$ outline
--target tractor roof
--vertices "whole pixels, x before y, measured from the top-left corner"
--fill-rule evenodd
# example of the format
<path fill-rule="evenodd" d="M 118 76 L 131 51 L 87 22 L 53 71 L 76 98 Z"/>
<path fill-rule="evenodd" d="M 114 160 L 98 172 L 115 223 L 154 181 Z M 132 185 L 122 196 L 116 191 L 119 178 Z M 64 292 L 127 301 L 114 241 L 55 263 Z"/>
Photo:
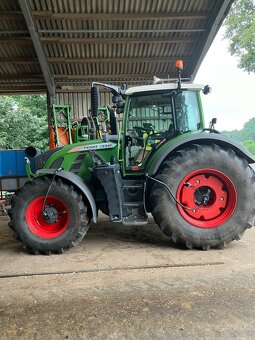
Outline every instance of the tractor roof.
<path fill-rule="evenodd" d="M 175 83 L 169 83 L 157 84 L 141 86 L 133 87 L 127 89 L 125 93 L 127 95 L 131 95 L 135 93 L 143 92 L 147 92 L 165 90 L 172 90 L 177 89 L 178 85 L 177 82 L 173 82 Z M 182 89 L 193 90 L 193 91 L 196 90 L 200 91 L 201 90 L 204 88 L 204 85 L 188 83 L 182 83 L 181 86 Z"/>

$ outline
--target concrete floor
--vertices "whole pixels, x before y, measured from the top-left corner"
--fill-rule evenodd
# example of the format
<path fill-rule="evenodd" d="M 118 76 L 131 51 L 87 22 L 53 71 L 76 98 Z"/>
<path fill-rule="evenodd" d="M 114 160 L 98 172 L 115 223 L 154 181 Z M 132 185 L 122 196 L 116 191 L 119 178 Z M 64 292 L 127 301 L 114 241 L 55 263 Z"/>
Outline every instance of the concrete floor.
<path fill-rule="evenodd" d="M 243 240 L 232 244 L 225 250 L 193 251 L 177 248 L 160 232 L 151 219 L 149 225 L 141 227 L 125 227 L 121 225 L 109 223 L 104 217 L 98 225 L 92 225 L 86 237 L 78 247 L 74 248 L 62 255 L 42 256 L 35 256 L 27 254 L 19 243 L 13 239 L 7 225 L 8 217 L 0 217 L 0 339 L 195 339 L 199 338 L 206 339 L 255 339 L 255 228 L 247 231 Z"/>

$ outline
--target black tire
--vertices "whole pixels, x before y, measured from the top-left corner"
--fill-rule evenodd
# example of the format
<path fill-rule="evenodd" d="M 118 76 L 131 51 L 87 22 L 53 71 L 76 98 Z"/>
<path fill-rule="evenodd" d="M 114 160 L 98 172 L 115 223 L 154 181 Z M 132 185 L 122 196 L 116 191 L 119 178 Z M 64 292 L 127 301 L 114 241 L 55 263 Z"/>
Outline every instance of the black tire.
<path fill-rule="evenodd" d="M 87 208 L 80 193 L 78 192 L 70 185 L 57 178 L 53 180 L 51 187 L 45 206 L 49 209 L 57 214 L 56 220 L 51 221 L 51 223 L 47 222 L 42 216 L 41 211 L 42 204 L 52 179 L 48 177 L 43 176 L 25 184 L 22 188 L 17 191 L 13 197 L 11 203 L 11 208 L 9 212 L 10 220 L 9 225 L 13 231 L 16 239 L 20 240 L 28 251 L 34 254 L 40 253 L 48 255 L 52 253 L 63 253 L 64 250 L 79 244 L 85 235 L 89 227 L 89 219 L 87 213 Z"/>
<path fill-rule="evenodd" d="M 175 243 L 185 246 L 190 249 L 195 248 L 200 248 L 207 250 L 212 247 L 223 248 L 233 240 L 240 240 L 245 230 L 253 226 L 255 221 L 254 217 L 255 213 L 254 205 L 255 199 L 255 176 L 254 172 L 245 159 L 238 157 L 232 149 L 225 150 L 214 144 L 212 145 L 194 145 L 190 148 L 181 150 L 171 159 L 164 161 L 159 170 L 156 178 L 165 183 L 176 197 L 185 201 L 185 197 L 193 197 L 184 204 L 191 208 L 197 208 L 196 212 L 183 208 L 177 204 L 163 185 L 152 181 L 150 200 L 152 214 L 156 222 L 164 233 L 172 238 Z M 195 198 L 197 194 L 197 189 L 201 188 L 199 192 L 200 197 L 201 190 L 210 187 L 189 187 L 189 183 L 183 181 L 191 175 L 191 180 L 195 180 L 199 173 L 203 182 L 215 183 L 216 189 L 224 194 L 225 198 L 220 195 L 214 194 L 212 188 L 208 207 L 204 206 L 199 207 Z M 208 211 L 204 215 L 198 210 L 203 211 Z M 209 206 L 212 211 L 206 210 Z M 219 199 L 224 202 L 223 203 L 219 203 Z M 189 192 L 183 190 L 194 190 Z"/>

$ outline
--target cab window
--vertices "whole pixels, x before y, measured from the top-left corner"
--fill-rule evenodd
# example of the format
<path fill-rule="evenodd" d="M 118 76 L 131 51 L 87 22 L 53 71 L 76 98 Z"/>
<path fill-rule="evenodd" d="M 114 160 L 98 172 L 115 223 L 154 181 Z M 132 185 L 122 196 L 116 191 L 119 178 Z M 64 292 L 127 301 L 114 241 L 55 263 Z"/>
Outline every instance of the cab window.
<path fill-rule="evenodd" d="M 198 105 L 196 92 L 186 91 L 184 91 L 176 95 L 175 100 L 175 105 L 176 117 L 177 127 L 180 131 L 182 133 L 186 132 L 193 131 L 200 129 L 200 118 L 199 109 Z"/>
<path fill-rule="evenodd" d="M 126 136 L 126 162 L 127 168 L 131 167 L 135 165 L 142 166 L 147 156 L 155 145 L 169 132 L 173 131 L 173 114 L 171 97 L 166 93 L 158 93 L 139 95 L 130 97 L 127 115 Z"/>

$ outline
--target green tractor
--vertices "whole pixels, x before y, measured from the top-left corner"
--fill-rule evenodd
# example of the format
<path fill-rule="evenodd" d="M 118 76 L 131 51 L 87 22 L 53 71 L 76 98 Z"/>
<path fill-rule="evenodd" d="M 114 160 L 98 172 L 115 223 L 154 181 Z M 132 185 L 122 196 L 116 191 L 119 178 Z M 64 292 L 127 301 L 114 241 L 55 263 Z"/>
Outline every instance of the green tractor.
<path fill-rule="evenodd" d="M 85 141 L 50 150 L 36 157 L 36 174 L 29 173 L 33 178 L 14 194 L 9 212 L 10 224 L 16 239 L 20 240 L 29 251 L 35 254 L 61 253 L 66 249 L 78 245 L 88 230 L 90 221 L 97 222 L 99 210 L 108 215 L 111 222 L 121 222 L 127 225 L 142 225 L 147 223 L 150 212 L 161 230 L 177 244 L 183 245 L 190 249 L 195 248 L 206 250 L 210 248 L 221 248 L 232 241 L 240 239 L 246 229 L 254 226 L 255 176 L 250 164 L 255 162 L 251 154 L 239 144 L 220 134 L 214 129 L 215 119 L 209 128 L 205 129 L 200 93 L 208 94 L 210 88 L 182 81 L 179 70 L 179 78 L 171 82 L 165 82 L 144 86 L 134 87 L 127 89 L 107 84 L 93 83 L 91 91 L 91 113 L 94 118 L 98 113 L 98 88 L 103 86 L 111 90 L 113 103 L 112 108 L 116 115 L 122 114 L 122 125 L 117 127 L 114 114 L 110 115 L 112 127 L 110 134 L 106 133 L 99 139 Z"/>

